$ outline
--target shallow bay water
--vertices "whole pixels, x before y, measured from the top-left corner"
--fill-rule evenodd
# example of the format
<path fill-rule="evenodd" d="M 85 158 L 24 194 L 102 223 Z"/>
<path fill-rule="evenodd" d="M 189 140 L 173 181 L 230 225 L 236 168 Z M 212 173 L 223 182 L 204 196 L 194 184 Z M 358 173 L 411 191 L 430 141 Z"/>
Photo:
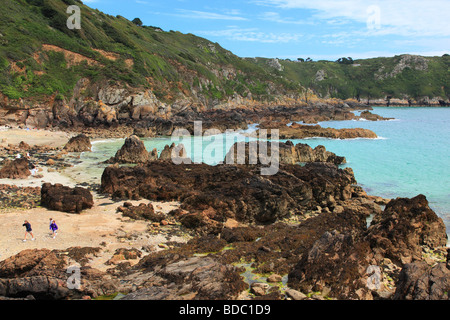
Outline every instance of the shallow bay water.
<path fill-rule="evenodd" d="M 292 140 L 293 144 L 306 143 L 313 147 L 324 145 L 327 150 L 346 157 L 348 166 L 352 168 L 358 182 L 368 194 L 389 198 L 404 197 L 412 197 L 423 193 L 427 198 L 431 207 L 445 222 L 448 234 L 450 230 L 450 108 L 424 107 L 374 107 L 373 113 L 395 119 L 386 121 L 331 121 L 319 123 L 322 127 L 343 128 L 363 128 L 372 130 L 378 135 L 379 139 L 358 139 L 342 140 L 317 138 L 297 140 Z M 214 165 L 223 160 L 231 143 L 248 139 L 240 133 L 235 133 L 204 137 L 181 138 L 178 142 L 169 137 L 142 139 L 148 151 L 157 148 L 159 153 L 163 150 L 164 146 L 173 142 L 184 144 L 190 157 L 195 161 Z M 81 154 L 80 163 L 67 172 L 79 182 L 87 182 L 100 183 L 101 174 L 107 165 L 100 163 L 112 157 L 123 144 L 124 139 L 93 141 L 93 151 Z"/>

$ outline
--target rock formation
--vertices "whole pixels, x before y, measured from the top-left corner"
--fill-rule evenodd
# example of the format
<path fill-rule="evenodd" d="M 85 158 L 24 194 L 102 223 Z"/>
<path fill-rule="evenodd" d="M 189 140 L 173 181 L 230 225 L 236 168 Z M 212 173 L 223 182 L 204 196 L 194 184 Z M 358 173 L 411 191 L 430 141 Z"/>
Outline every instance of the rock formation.
<path fill-rule="evenodd" d="M 326 150 L 324 146 L 320 145 L 313 149 L 309 145 L 300 143 L 294 146 L 295 145 L 289 140 L 285 143 L 281 142 L 277 144 L 279 156 L 279 163 L 284 164 L 292 164 L 314 162 L 326 162 L 338 165 L 346 163 L 346 159 Z M 234 144 L 230 149 L 225 157 L 224 162 L 228 164 L 253 164 L 270 163 L 270 160 L 272 144 L 269 143 L 264 150 L 261 150 L 257 141 L 253 142 L 239 142 Z"/>
<path fill-rule="evenodd" d="M 50 183 L 43 183 L 41 190 L 41 205 L 49 209 L 71 213 L 80 213 L 82 210 L 91 208 L 94 204 L 93 198 L 91 192 L 84 188 L 78 187 L 72 188 L 58 184 L 53 185 Z"/>
<path fill-rule="evenodd" d="M 308 164 L 304 167 L 296 165 L 281 165 L 279 172 L 273 176 L 261 177 L 258 167 L 226 165 L 210 166 L 204 164 L 192 165 L 176 165 L 171 162 L 163 161 L 157 161 L 132 168 L 128 167 L 108 166 L 102 176 L 101 191 L 109 194 L 118 199 L 136 199 L 145 198 L 150 200 L 169 201 L 182 201 L 184 207 L 200 213 L 217 222 L 223 222 L 227 218 L 234 218 L 240 221 L 255 221 L 263 223 L 271 223 L 281 218 L 288 217 L 291 213 L 326 202 L 330 197 L 337 200 L 343 200 L 352 198 L 351 186 L 355 182 L 353 173 L 348 170 L 338 169 L 334 164 L 318 163 Z"/>
<path fill-rule="evenodd" d="M 450 270 L 448 267 L 447 263 L 439 263 L 433 266 L 429 266 L 426 262 L 421 261 L 419 262 L 409 263 L 404 266 L 399 276 L 398 284 L 393 299 L 396 300 L 449 300 L 450 280 Z"/>
<path fill-rule="evenodd" d="M 64 150 L 68 152 L 86 152 L 91 151 L 92 146 L 89 137 L 83 134 L 81 134 L 71 138 L 68 143 L 64 146 Z"/>
<path fill-rule="evenodd" d="M 379 296 L 387 295 L 392 296 L 393 292 L 386 292 L 381 283 L 386 280 L 381 271 L 386 265 L 387 260 L 390 265 L 389 270 L 405 268 L 402 272 L 400 286 L 396 294 L 397 297 L 415 296 L 421 299 L 425 297 L 417 286 L 428 288 L 428 284 L 419 282 L 419 278 L 430 277 L 430 268 L 420 263 L 424 261 L 422 251 L 426 249 L 435 248 L 446 246 L 447 238 L 443 222 L 428 206 L 428 202 L 424 196 L 420 195 L 411 199 L 401 198 L 390 201 L 383 212 L 375 215 L 370 227 L 366 229 L 362 220 L 357 224 L 357 214 L 344 211 L 354 221 L 353 226 L 348 223 L 352 220 L 346 219 L 347 228 L 343 228 L 336 224 L 332 226 L 338 231 L 328 231 L 318 238 L 302 257 L 297 265 L 289 274 L 289 283 L 293 288 L 305 291 L 312 290 L 322 291 L 325 287 L 331 290 L 336 297 L 343 299 L 353 298 L 358 299 L 373 299 L 374 295 Z M 446 274 L 445 265 L 436 268 L 437 274 Z M 442 288 L 448 286 L 448 282 L 440 282 L 439 296 L 443 296 Z M 398 273 L 394 272 L 392 276 L 399 277 Z M 412 262 L 417 264 L 407 265 Z M 415 284 L 417 289 L 414 294 Z"/>
<path fill-rule="evenodd" d="M 24 179 L 31 175 L 31 173 L 29 169 L 30 165 L 28 160 L 24 158 L 18 158 L 20 159 L 8 160 L 4 160 L 2 163 L 2 167 L 0 170 L 0 179 Z"/>
<path fill-rule="evenodd" d="M 124 145 L 118 150 L 115 156 L 108 160 L 108 163 L 146 163 L 149 159 L 149 153 L 146 149 L 144 143 L 137 136 L 133 135 L 125 139 Z"/>
<path fill-rule="evenodd" d="M 338 139 L 368 138 L 373 139 L 377 138 L 377 135 L 373 132 L 371 130 L 359 128 L 348 128 L 340 129 L 328 128 L 324 128 L 319 125 L 304 125 L 295 123 L 290 126 L 285 126 L 287 125 L 277 127 L 272 124 L 262 123 L 260 126 L 261 129 L 271 128 L 279 130 L 279 139 L 301 139 L 317 137 L 323 138 Z"/>

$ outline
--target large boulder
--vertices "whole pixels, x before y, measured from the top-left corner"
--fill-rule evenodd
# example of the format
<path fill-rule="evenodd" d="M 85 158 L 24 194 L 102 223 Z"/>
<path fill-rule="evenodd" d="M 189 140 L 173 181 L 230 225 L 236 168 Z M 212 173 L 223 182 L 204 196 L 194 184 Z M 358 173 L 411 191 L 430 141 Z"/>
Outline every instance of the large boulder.
<path fill-rule="evenodd" d="M 129 217 L 135 220 L 149 220 L 155 222 L 160 222 L 166 217 L 162 214 L 155 213 L 154 206 L 150 203 L 147 205 L 142 202 L 139 206 L 125 205 L 118 208 L 118 211 L 122 212 L 123 216 Z"/>
<path fill-rule="evenodd" d="M 83 134 L 81 134 L 74 137 L 72 137 L 64 147 L 64 149 L 68 152 L 86 152 L 91 151 L 92 146 L 89 137 Z"/>
<path fill-rule="evenodd" d="M 423 194 L 410 199 L 406 198 L 398 198 L 390 201 L 386 206 L 385 210 L 380 214 L 375 216 L 368 231 L 367 238 L 373 248 L 376 257 L 386 257 L 392 260 L 395 264 L 401 265 L 422 259 L 422 251 L 425 246 L 431 249 L 446 246 L 447 242 L 446 228 L 444 223 L 429 206 L 426 198 Z"/>
<path fill-rule="evenodd" d="M 41 205 L 49 209 L 71 213 L 80 213 L 82 210 L 92 208 L 94 204 L 93 197 L 90 191 L 84 188 L 78 187 L 72 188 L 58 184 L 53 185 L 50 183 L 43 183 L 41 190 Z"/>
<path fill-rule="evenodd" d="M 24 158 L 18 158 L 20 159 L 8 160 L 4 160 L 2 163 L 2 167 L 0 170 L 0 179 L 24 179 L 31 175 L 31 171 L 29 169 L 30 164 L 28 160 Z"/>

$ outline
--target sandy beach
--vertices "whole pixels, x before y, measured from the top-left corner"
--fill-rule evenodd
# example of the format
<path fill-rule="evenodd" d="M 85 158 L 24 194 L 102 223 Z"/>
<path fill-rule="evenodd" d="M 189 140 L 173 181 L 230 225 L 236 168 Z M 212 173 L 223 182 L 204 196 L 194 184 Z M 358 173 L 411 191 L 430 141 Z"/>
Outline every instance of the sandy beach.
<path fill-rule="evenodd" d="M 170 237 L 162 233 L 149 235 L 147 231 L 151 224 L 147 221 L 137 221 L 124 217 L 115 209 L 123 203 L 116 203 L 106 198 L 96 198 L 94 207 L 79 214 L 72 214 L 50 210 L 40 207 L 27 210 L 14 210 L 0 214 L 0 261 L 27 249 L 54 249 L 63 250 L 73 247 L 99 247 L 103 249 L 101 255 L 92 263 L 100 270 L 106 268 L 104 264 L 114 253 L 116 249 L 123 248 L 129 249 L 133 248 L 140 249 L 146 246 L 153 246 L 155 250 L 159 250 L 159 245 L 168 241 L 184 242 L 188 239 L 174 236 Z M 152 202 L 157 212 L 167 213 L 179 206 L 176 202 L 164 203 Z M 35 241 L 31 241 L 31 236 L 27 234 L 27 241 L 23 242 L 25 233 L 24 220 L 28 220 L 32 226 Z M 59 228 L 58 234 L 55 239 L 50 235 L 49 224 L 50 217 L 55 220 Z M 135 205 L 142 203 L 149 203 L 149 201 L 129 201 Z"/>
<path fill-rule="evenodd" d="M 101 247 L 103 250 L 93 263 L 99 269 L 108 268 L 104 264 L 114 253 L 116 249 L 121 248 L 129 249 L 134 248 L 139 249 L 150 246 L 159 251 L 161 244 L 169 241 L 186 242 L 184 237 L 168 236 L 162 232 L 147 233 L 152 222 L 131 220 L 116 210 L 124 202 L 115 202 L 92 191 L 94 199 L 94 205 L 91 209 L 85 210 L 80 214 L 72 214 L 50 210 L 40 207 L 29 209 L 2 209 L 0 213 L 0 261 L 27 249 L 51 249 L 63 250 L 73 247 Z M 72 135 L 64 132 L 54 132 L 45 130 L 8 129 L 0 128 L 0 148 L 9 144 L 16 145 L 23 141 L 32 146 L 47 146 L 59 148 L 64 146 Z M 73 187 L 82 182 L 78 172 L 74 173 L 74 168 L 67 168 L 67 171 L 49 170 L 51 166 L 41 166 L 37 176 L 30 176 L 25 179 L 0 179 L 0 184 L 22 187 L 39 187 L 46 182 L 54 184 L 59 183 L 66 186 Z M 164 203 L 152 202 L 156 212 L 167 213 L 179 207 L 178 203 L 174 202 Z M 26 242 L 23 242 L 25 230 L 23 226 L 24 220 L 28 220 L 32 226 L 35 238 L 33 242 L 29 234 Z M 50 217 L 54 219 L 60 228 L 56 239 L 50 236 L 49 224 Z M 141 201 L 129 201 L 135 205 L 142 203 L 149 204 L 148 200 Z M 99 180 L 99 176 L 90 178 Z"/>
<path fill-rule="evenodd" d="M 29 146 L 42 146 L 46 145 L 50 147 L 55 147 L 55 148 L 64 146 L 72 135 L 68 132 L 33 129 L 21 129 L 1 127 L 0 130 L 0 147 L 4 147 L 9 144 L 18 145 L 22 141 L 26 142 Z"/>

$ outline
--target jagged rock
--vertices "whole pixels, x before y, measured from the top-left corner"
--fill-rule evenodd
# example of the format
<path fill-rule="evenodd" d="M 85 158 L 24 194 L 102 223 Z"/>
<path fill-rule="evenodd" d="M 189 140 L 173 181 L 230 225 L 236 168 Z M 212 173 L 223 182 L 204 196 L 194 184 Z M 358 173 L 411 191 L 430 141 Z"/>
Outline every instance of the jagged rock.
<path fill-rule="evenodd" d="M 442 219 L 437 216 L 433 210 L 429 207 L 427 199 L 423 194 L 410 199 L 406 198 L 398 198 L 390 201 L 386 206 L 385 210 L 380 214 L 375 216 L 368 231 L 368 238 L 377 256 L 387 257 L 399 265 L 422 259 L 422 249 L 424 246 L 430 248 L 444 247 L 447 243 L 447 237 L 445 225 Z"/>
<path fill-rule="evenodd" d="M 331 195 L 337 200 L 343 200 L 351 198 L 351 186 L 354 182 L 354 175 L 347 170 L 343 170 L 332 164 L 322 163 L 310 163 L 303 167 L 296 165 L 282 165 L 278 173 L 272 176 L 261 176 L 258 166 L 235 166 L 227 165 L 209 166 L 205 164 L 198 164 L 190 165 L 184 164 L 176 165 L 169 161 L 156 161 L 133 168 L 110 166 L 106 168 L 102 176 L 101 191 L 112 195 L 118 199 L 134 199 L 145 198 L 150 200 L 167 201 L 183 201 L 183 208 L 200 214 L 201 221 L 207 221 L 202 216 L 223 223 L 229 218 L 239 221 L 256 221 L 264 223 L 269 223 L 288 216 L 297 211 L 310 207 L 316 206 L 327 199 Z M 214 210 L 206 212 L 210 208 Z"/>
<path fill-rule="evenodd" d="M 181 159 L 188 159 L 187 153 L 183 144 L 174 145 L 176 144 L 174 143 L 173 142 L 170 146 L 166 145 L 162 151 L 159 157 L 159 160 L 174 160 L 174 157 L 177 157 Z"/>
<path fill-rule="evenodd" d="M 439 263 L 433 266 L 429 266 L 426 262 L 413 262 L 405 265 L 401 271 L 393 299 L 396 300 L 449 300 L 450 280 L 450 272 L 445 263 Z"/>
<path fill-rule="evenodd" d="M 68 143 L 64 146 L 64 150 L 68 152 L 84 152 L 91 151 L 92 146 L 89 137 L 83 134 L 81 134 L 71 138 Z"/>
<path fill-rule="evenodd" d="M 137 206 L 126 206 L 120 207 L 120 211 L 121 211 L 123 216 L 129 217 L 136 220 L 147 220 L 155 222 L 160 222 L 166 218 L 163 214 L 156 214 L 153 206 L 150 202 L 148 205 L 144 204 L 141 204 Z"/>
<path fill-rule="evenodd" d="M 119 149 L 114 157 L 107 161 L 109 163 L 142 163 L 147 162 L 149 158 L 149 154 L 145 147 L 144 143 L 136 136 L 132 135 L 126 139 L 123 146 Z"/>
<path fill-rule="evenodd" d="M 294 146 L 292 142 L 288 140 L 285 144 L 281 142 L 276 145 L 278 149 L 279 159 L 275 158 L 279 163 L 286 164 L 292 164 L 314 162 L 328 162 L 338 165 L 346 163 L 346 159 L 326 150 L 324 146 L 320 145 L 313 149 L 308 145 L 300 143 Z M 239 142 L 234 144 L 230 149 L 225 157 L 224 162 L 230 164 L 251 164 L 270 163 L 272 152 L 272 144 L 269 144 L 266 149 L 261 150 L 256 141 L 254 142 Z"/>
<path fill-rule="evenodd" d="M 41 205 L 49 209 L 54 210 L 72 213 L 80 213 L 82 210 L 91 208 L 94 204 L 93 198 L 91 192 L 84 188 L 78 187 L 72 188 L 58 184 L 53 185 L 50 183 L 43 183 L 41 190 Z"/>
<path fill-rule="evenodd" d="M 359 219 L 359 225 L 354 223 L 351 227 L 342 228 L 342 223 L 334 223 L 329 226 L 340 227 L 338 231 L 327 231 L 309 247 L 303 253 L 300 261 L 289 274 L 289 286 L 305 292 L 314 291 L 320 291 L 326 287 L 331 288 L 331 293 L 336 297 L 342 299 L 371 299 L 375 296 L 384 296 L 390 293 L 383 290 L 381 274 L 372 278 L 373 273 L 381 270 L 380 266 L 386 265 L 387 261 L 396 268 L 390 268 L 391 277 L 398 278 L 399 267 L 405 267 L 400 283 L 401 288 L 398 292 L 398 297 L 421 297 L 421 289 L 428 286 L 428 279 L 439 282 L 440 289 L 446 286 L 447 282 L 442 282 L 428 277 L 429 272 L 425 265 L 419 263 L 422 259 L 422 250 L 427 247 L 434 248 L 445 246 L 447 242 L 446 230 L 441 219 L 428 207 L 428 203 L 422 194 L 411 199 L 399 198 L 391 201 L 382 213 L 372 212 L 376 215 L 369 229 L 365 228 L 362 218 L 367 214 L 364 209 L 362 213 L 355 211 L 351 213 L 350 207 L 346 207 L 343 213 L 337 213 L 336 217 L 346 217 L 348 225 L 352 219 Z M 325 219 L 321 215 L 306 221 L 303 226 L 313 224 L 318 231 L 324 229 L 317 226 L 318 221 Z M 435 274 L 446 275 L 445 262 L 435 270 Z M 412 261 L 418 262 L 407 267 L 404 265 Z M 419 280 L 422 276 L 425 279 L 423 283 Z M 414 292 L 414 287 L 421 287 Z M 440 294 L 444 291 L 435 289 Z"/>
<path fill-rule="evenodd" d="M 29 170 L 30 164 L 28 160 L 24 158 L 18 158 L 20 159 L 8 160 L 9 159 L 2 161 L 2 167 L 0 170 L 0 179 L 24 179 L 31 175 L 31 171 Z"/>
<path fill-rule="evenodd" d="M 371 121 L 379 121 L 390 120 L 394 118 L 386 118 L 376 114 L 374 114 L 369 111 L 364 111 L 360 113 L 360 118 Z"/>
<path fill-rule="evenodd" d="M 148 279 L 145 287 L 127 295 L 120 300 L 168 300 L 172 299 L 181 300 L 187 299 L 192 300 L 227 300 L 236 299 L 239 293 L 249 287 L 243 281 L 239 274 L 238 269 L 234 266 L 222 264 L 207 257 L 192 257 L 185 259 L 179 257 L 175 261 L 165 262 L 161 259 L 158 259 L 158 266 L 154 269 L 154 257 L 150 256 L 141 260 L 137 267 L 144 270 L 148 268 L 150 272 L 153 271 L 154 278 L 157 282 L 152 284 Z"/>
<path fill-rule="evenodd" d="M 304 300 L 308 297 L 307 296 L 299 291 L 292 289 L 288 289 L 285 291 L 287 296 L 291 298 L 293 300 Z"/>
<path fill-rule="evenodd" d="M 31 295 L 34 299 L 43 300 L 59 300 L 72 298 L 77 299 L 83 296 L 87 295 L 95 297 L 99 295 L 107 294 L 111 294 L 117 291 L 118 285 L 116 281 L 107 279 L 106 274 L 98 270 L 83 265 L 88 256 L 99 251 L 95 248 L 85 248 L 73 247 L 63 251 L 43 249 L 31 249 L 25 250 L 9 258 L 0 262 L 0 296 L 11 298 L 23 298 Z M 72 263 L 76 263 L 81 264 L 80 271 L 80 282 L 81 286 L 77 289 L 72 289 L 68 287 L 69 277 L 72 275 L 66 271 Z"/>

